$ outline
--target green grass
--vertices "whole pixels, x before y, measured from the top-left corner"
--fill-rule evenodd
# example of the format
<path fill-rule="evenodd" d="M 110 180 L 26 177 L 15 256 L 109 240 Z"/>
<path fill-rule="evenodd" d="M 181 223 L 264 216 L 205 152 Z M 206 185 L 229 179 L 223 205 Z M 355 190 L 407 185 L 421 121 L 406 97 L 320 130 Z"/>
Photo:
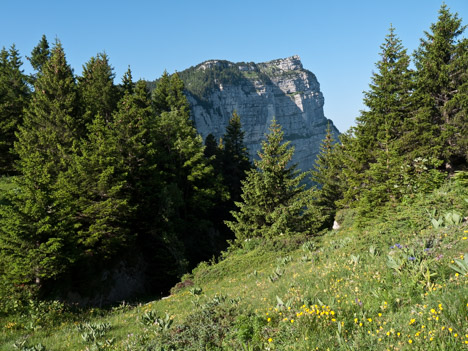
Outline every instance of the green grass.
<path fill-rule="evenodd" d="M 340 230 L 327 232 L 314 238 L 291 238 L 281 237 L 274 241 L 251 240 L 225 254 L 218 263 L 204 263 L 183 278 L 186 287 L 174 290 L 169 298 L 134 306 L 122 306 L 106 310 L 93 309 L 79 312 L 68 311 L 59 304 L 46 304 L 27 309 L 21 309 L 0 318 L 0 350 L 12 350 L 14 342 L 23 341 L 29 346 L 42 344 L 46 350 L 385 350 L 466 350 L 468 346 L 468 275 L 459 274 L 452 266 L 468 252 L 468 227 L 466 221 L 436 228 L 431 224 L 430 214 L 441 215 L 454 210 L 466 217 L 468 213 L 467 187 L 449 184 L 427 196 L 421 196 L 386 211 L 381 218 L 357 225 L 350 210 L 342 214 L 344 225 Z M 104 329 L 104 334 L 86 342 L 78 326 L 87 322 L 92 330 Z M 165 320 L 166 312 L 172 322 Z"/>

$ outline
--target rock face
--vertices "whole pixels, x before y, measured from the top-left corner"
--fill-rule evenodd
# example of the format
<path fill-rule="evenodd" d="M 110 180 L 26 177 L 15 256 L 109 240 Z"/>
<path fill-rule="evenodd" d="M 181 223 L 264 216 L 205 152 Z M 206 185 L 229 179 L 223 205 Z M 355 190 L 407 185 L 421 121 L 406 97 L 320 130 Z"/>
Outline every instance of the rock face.
<path fill-rule="evenodd" d="M 290 141 L 295 148 L 294 161 L 303 172 L 312 168 L 321 143 L 325 136 L 328 122 L 336 138 L 339 133 L 331 121 L 325 118 L 323 110 L 324 100 L 319 84 L 314 74 L 304 68 L 298 55 L 287 58 L 263 63 L 234 63 L 216 60 L 207 61 L 180 74 L 186 85 L 193 118 L 197 129 L 204 139 L 211 133 L 218 139 L 222 137 L 233 111 L 238 111 L 245 134 L 245 142 L 251 156 L 255 158 L 272 120 L 276 118 L 283 128 L 285 140 Z M 190 78 L 197 76 L 198 82 L 203 81 L 204 75 L 211 81 L 204 91 L 194 89 L 194 80 Z"/>

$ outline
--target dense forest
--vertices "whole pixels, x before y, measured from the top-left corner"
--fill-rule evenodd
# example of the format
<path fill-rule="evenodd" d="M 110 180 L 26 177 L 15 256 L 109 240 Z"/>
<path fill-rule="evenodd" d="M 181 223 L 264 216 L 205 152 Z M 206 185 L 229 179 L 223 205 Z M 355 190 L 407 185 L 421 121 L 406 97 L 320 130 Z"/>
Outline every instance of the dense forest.
<path fill-rule="evenodd" d="M 179 276 L 202 260 L 207 260 L 224 249 L 232 236 L 223 224 L 239 191 L 242 172 L 251 167 L 243 143 L 239 118 L 234 115 L 225 135 L 222 149 L 216 144 L 205 148 L 189 118 L 189 106 L 184 93 L 184 85 L 177 75 L 163 75 L 151 95 L 143 81 L 133 82 L 130 68 L 118 86 L 114 84 L 115 76 L 106 54 L 98 54 L 83 65 L 83 76 L 75 76 L 67 63 L 63 47 L 58 40 L 51 49 L 44 35 L 28 59 L 36 71 L 34 75 L 26 76 L 21 69 L 22 62 L 15 46 L 1 52 L 0 90 L 1 105 L 1 170 L 8 193 L 2 193 L 0 245 L 1 249 L 0 263 L 2 295 L 66 298 L 72 293 L 90 297 L 105 296 L 116 280 L 141 277 L 133 282 L 134 290 L 119 292 L 113 298 L 125 298 L 127 294 L 158 293 L 167 291 Z"/>
<path fill-rule="evenodd" d="M 0 293 L 2 297 L 50 298 L 91 303 L 111 302 L 132 295 L 164 293 L 184 274 L 201 262 L 217 255 L 229 245 L 234 247 L 247 239 L 302 235 L 313 236 L 330 227 L 342 209 L 353 209 L 361 225 L 403 202 L 410 203 L 417 194 L 430 192 L 451 177 L 466 179 L 468 162 L 468 40 L 464 38 L 462 21 L 443 4 L 437 22 L 426 32 L 413 56 L 409 55 L 392 26 L 382 45 L 379 60 L 364 99 L 366 108 L 357 119 L 357 124 L 335 141 L 330 132 L 323 143 L 316 168 L 309 173 L 299 173 L 289 162 L 294 151 L 282 138 L 281 127 L 274 121 L 254 165 L 248 160 L 239 116 L 234 112 L 223 139 L 219 141 L 210 136 L 203 142 L 190 119 L 190 107 L 184 93 L 184 83 L 178 74 L 164 74 L 150 92 L 145 81 L 133 82 L 130 68 L 118 84 L 107 54 L 99 53 L 84 64 L 82 75 L 77 76 L 67 62 L 62 44 L 57 40 L 51 48 L 44 35 L 28 59 L 36 73 L 24 75 L 20 54 L 14 45 L 0 53 L 0 168 L 2 184 L 0 215 Z M 202 98 L 210 82 L 200 82 L 194 77 L 189 88 Z M 235 66 L 233 77 L 220 77 L 227 82 L 234 81 L 239 73 Z M 318 186 L 310 188 L 302 184 L 309 178 Z"/>

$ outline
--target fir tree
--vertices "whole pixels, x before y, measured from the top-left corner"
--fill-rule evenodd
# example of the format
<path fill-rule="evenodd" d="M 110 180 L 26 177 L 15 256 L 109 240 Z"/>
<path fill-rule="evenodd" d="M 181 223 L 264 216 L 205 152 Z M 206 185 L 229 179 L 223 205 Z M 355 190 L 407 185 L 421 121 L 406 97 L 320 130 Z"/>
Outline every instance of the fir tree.
<path fill-rule="evenodd" d="M 357 119 L 357 125 L 352 131 L 354 135 L 343 143 L 346 156 L 343 160 L 344 164 L 343 172 L 347 185 L 343 201 L 359 207 L 364 211 L 371 211 L 377 206 L 396 196 L 396 184 L 403 156 L 400 152 L 401 139 L 405 133 L 404 124 L 411 111 L 412 73 L 409 67 L 410 59 L 397 36 L 395 35 L 394 28 L 390 26 L 390 30 L 381 49 L 381 58 L 376 65 L 378 71 L 373 74 L 369 92 L 365 92 L 364 103 L 367 108 Z"/>
<path fill-rule="evenodd" d="M 0 174 L 12 174 L 14 171 L 14 161 L 16 157 L 13 152 L 13 145 L 16 139 L 15 134 L 17 128 L 22 122 L 24 109 L 27 105 L 30 95 L 30 91 L 27 82 L 27 77 L 23 74 L 22 65 L 19 54 L 13 44 L 8 52 L 4 47 L 0 53 Z"/>
<path fill-rule="evenodd" d="M 226 132 L 223 138 L 224 146 L 222 153 L 222 172 L 225 186 L 229 189 L 232 201 L 240 201 L 241 187 L 241 181 L 245 179 L 247 171 L 252 167 L 246 147 L 244 143 L 244 136 L 245 132 L 242 130 L 240 118 L 236 111 L 234 111 L 227 127 L 226 128 Z"/>
<path fill-rule="evenodd" d="M 219 161 L 220 155 L 220 150 L 213 134 L 209 133 L 205 139 L 205 148 L 204 152 L 205 156 L 209 159 L 213 159 Z M 220 164 L 217 170 L 220 171 Z M 214 167 L 215 169 L 218 167 Z"/>
<path fill-rule="evenodd" d="M 154 89 L 152 97 L 154 110 L 157 115 L 161 114 L 163 112 L 169 112 L 172 110 L 177 110 L 184 114 L 190 114 L 190 109 L 188 101 L 184 93 L 184 84 L 177 73 L 169 76 L 166 70 L 158 81 L 155 89 Z"/>
<path fill-rule="evenodd" d="M 135 84 L 132 79 L 132 73 L 129 65 L 127 70 L 122 78 L 122 83 L 120 87 L 121 91 L 121 96 L 122 96 L 126 93 L 130 94 L 130 95 L 134 93 Z"/>
<path fill-rule="evenodd" d="M 343 188 L 340 178 L 340 157 L 338 153 L 340 152 L 340 146 L 335 140 L 329 123 L 328 123 L 325 137 L 321 144 L 319 153 L 315 161 L 315 166 L 310 179 L 319 185 L 319 189 L 317 192 L 315 202 L 316 206 L 319 207 L 324 217 L 324 227 L 331 227 L 334 220 L 337 207 L 336 202 L 341 199 Z"/>
<path fill-rule="evenodd" d="M 82 107 L 84 115 L 84 119 L 89 123 L 92 121 L 93 117 L 98 114 L 108 122 L 111 120 L 111 115 L 117 106 L 117 102 L 119 98 L 118 89 L 114 84 L 115 75 L 112 68 L 109 63 L 107 55 L 100 53 L 96 57 L 92 57 L 83 67 L 83 76 L 78 78 L 80 95 L 82 102 Z"/>
<path fill-rule="evenodd" d="M 89 138 L 82 140 L 79 150 L 70 155 L 71 161 L 67 170 L 61 173 L 57 182 L 55 197 L 64 218 L 70 218 L 73 222 L 76 231 L 75 235 L 80 263 L 90 261 L 94 264 L 100 264 L 114 257 L 129 241 L 128 219 L 130 211 L 129 202 L 125 192 L 125 187 L 127 183 L 126 177 L 118 151 L 119 145 L 113 136 L 107 122 L 98 114 L 89 127 Z"/>
<path fill-rule="evenodd" d="M 210 215 L 210 211 L 217 199 L 225 197 L 225 193 L 209 162 L 205 156 L 203 143 L 190 118 L 189 104 L 184 93 L 184 86 L 177 74 L 169 77 L 166 72 L 158 82 L 156 89 L 153 93 L 153 107 L 158 115 L 155 122 L 155 145 L 158 153 L 157 162 L 163 185 L 160 195 L 160 210 L 158 217 L 166 220 L 160 225 L 169 235 L 180 239 L 188 250 L 185 255 L 193 263 L 203 259 L 208 259 L 213 253 L 209 242 L 206 238 L 213 225 Z"/>
<path fill-rule="evenodd" d="M 414 95 L 417 106 L 417 111 L 407 129 L 411 131 L 408 136 L 406 146 L 414 158 L 419 157 L 444 161 L 447 169 L 452 169 L 454 165 L 463 161 L 466 152 L 462 146 L 466 137 L 466 132 L 468 123 L 467 114 L 467 96 L 466 92 L 468 64 L 467 53 L 467 39 L 459 39 L 466 28 L 457 14 L 452 14 L 444 3 L 439 10 L 438 21 L 430 26 L 430 32 L 425 32 L 425 38 L 421 40 L 420 46 L 414 55 L 417 70 L 416 77 L 416 87 Z"/>
<path fill-rule="evenodd" d="M 3 278 L 14 284 L 31 284 L 41 287 L 44 282 L 55 278 L 66 270 L 75 259 L 75 240 L 72 229 L 73 225 L 69 217 L 62 217 L 62 209 L 56 201 L 57 181 L 61 173 L 68 169 L 70 162 L 70 153 L 77 141 L 77 131 L 81 125 L 76 113 L 76 83 L 71 69 L 67 64 L 62 46 L 58 42 L 52 52 L 51 58 L 45 65 L 37 80 L 31 103 L 26 112 L 23 125 L 19 129 L 18 140 L 15 144 L 15 150 L 19 156 L 18 169 L 22 176 L 16 179 L 16 190 L 10 194 L 11 207 L 2 208 L 0 244 L 2 260 L 8 260 L 8 271 Z"/>
<path fill-rule="evenodd" d="M 312 204 L 313 196 L 313 188 L 306 190 L 304 185 L 300 184 L 306 175 L 305 173 L 299 174 L 295 165 L 289 166 L 294 150 L 288 142 L 282 143 L 283 133 L 279 124 L 274 119 L 270 127 L 270 132 L 262 143 L 262 149 L 259 153 L 260 160 L 254 161 L 256 168 L 247 172 L 247 178 L 243 181 L 242 196 L 243 202 L 236 202 L 239 210 L 232 213 L 234 220 L 225 222 L 235 234 L 238 241 L 256 237 L 274 238 L 280 235 L 292 235 L 300 233 L 313 234 L 320 225 L 321 219 L 317 210 Z"/>
<path fill-rule="evenodd" d="M 31 64 L 34 70 L 38 73 L 42 71 L 42 69 L 46 62 L 50 59 L 51 55 L 51 50 L 50 52 L 49 44 L 45 35 L 43 35 L 37 46 L 33 49 L 31 53 L 31 57 L 27 57 Z M 37 74 L 36 74 L 31 77 L 33 82 L 37 78 Z"/>

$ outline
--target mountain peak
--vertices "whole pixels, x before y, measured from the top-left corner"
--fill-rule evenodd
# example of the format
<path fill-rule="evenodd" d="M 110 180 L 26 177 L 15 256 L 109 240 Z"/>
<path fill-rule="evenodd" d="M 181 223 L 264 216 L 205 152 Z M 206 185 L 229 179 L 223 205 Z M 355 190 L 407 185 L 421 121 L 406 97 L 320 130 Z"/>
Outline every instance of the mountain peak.
<path fill-rule="evenodd" d="M 261 63 L 245 62 L 234 63 L 224 60 L 209 60 L 181 72 L 180 77 L 184 81 L 191 108 L 192 118 L 198 131 L 204 139 L 211 133 L 217 140 L 223 136 L 233 112 L 236 111 L 240 117 L 245 136 L 244 140 L 251 157 L 255 158 L 272 120 L 276 119 L 283 127 L 285 140 L 290 141 L 295 148 L 295 154 L 292 162 L 297 163 L 303 171 L 313 168 L 316 156 L 320 150 L 320 143 L 325 138 L 327 126 L 330 121 L 324 116 L 323 109 L 324 100 L 316 75 L 304 68 L 298 55 Z M 340 133 L 331 124 L 335 137 Z"/>
<path fill-rule="evenodd" d="M 303 70 L 303 66 L 300 57 L 297 55 L 293 55 L 293 56 L 285 58 L 273 60 L 268 62 L 266 62 L 262 65 L 269 66 L 273 66 L 282 70 L 283 71 L 288 71 Z"/>

